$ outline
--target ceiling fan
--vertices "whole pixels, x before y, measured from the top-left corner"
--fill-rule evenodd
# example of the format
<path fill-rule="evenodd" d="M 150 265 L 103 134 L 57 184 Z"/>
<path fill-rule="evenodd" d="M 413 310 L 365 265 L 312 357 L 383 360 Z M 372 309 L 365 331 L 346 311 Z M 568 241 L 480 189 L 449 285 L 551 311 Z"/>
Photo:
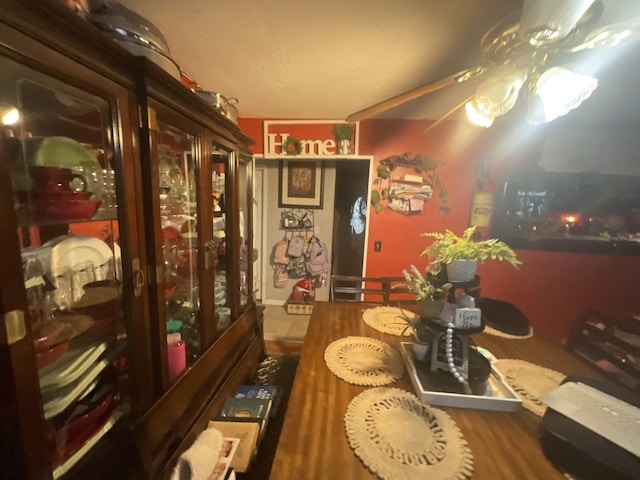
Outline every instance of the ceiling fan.
<path fill-rule="evenodd" d="M 561 65 L 556 65 L 558 58 L 565 59 L 565 55 L 589 49 L 617 46 L 638 37 L 640 32 L 640 16 L 634 16 L 617 23 L 595 28 L 604 13 L 603 0 L 524 0 L 522 11 L 509 15 L 487 32 L 481 40 L 481 45 L 484 61 L 480 64 L 455 73 L 381 102 L 348 116 L 346 122 L 353 122 L 365 119 L 425 95 L 477 77 L 483 78 L 474 95 L 455 107 L 439 119 L 437 124 L 464 106 L 467 116 L 472 122 L 489 128 L 495 119 L 511 110 L 520 96 L 528 98 L 527 118 L 529 123 L 541 123 L 550 121 L 579 106 L 597 88 L 598 80 L 591 76 L 579 74 Z"/>

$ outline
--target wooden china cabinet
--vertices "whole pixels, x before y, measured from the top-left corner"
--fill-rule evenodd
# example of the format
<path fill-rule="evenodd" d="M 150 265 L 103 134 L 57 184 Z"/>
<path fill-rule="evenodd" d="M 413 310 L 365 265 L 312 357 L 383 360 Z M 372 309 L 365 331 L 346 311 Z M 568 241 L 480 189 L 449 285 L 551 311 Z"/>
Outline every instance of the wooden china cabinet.
<path fill-rule="evenodd" d="M 0 478 L 23 479 L 78 478 L 167 478 L 178 456 L 220 410 L 226 397 L 254 373 L 263 350 L 252 288 L 252 160 L 249 141 L 232 122 L 215 111 L 154 64 L 132 56 L 79 17 L 48 2 L 6 0 L 0 7 L 0 282 Z"/>

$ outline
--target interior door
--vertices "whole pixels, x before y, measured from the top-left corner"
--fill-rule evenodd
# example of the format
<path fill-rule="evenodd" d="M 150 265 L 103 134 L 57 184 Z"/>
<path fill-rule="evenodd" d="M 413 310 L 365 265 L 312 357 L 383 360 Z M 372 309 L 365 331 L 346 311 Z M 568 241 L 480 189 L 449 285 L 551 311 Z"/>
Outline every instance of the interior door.
<path fill-rule="evenodd" d="M 332 260 L 332 274 L 358 276 L 363 276 L 366 233 L 367 229 L 368 208 L 369 160 L 346 160 L 336 162 L 336 171 Z"/>

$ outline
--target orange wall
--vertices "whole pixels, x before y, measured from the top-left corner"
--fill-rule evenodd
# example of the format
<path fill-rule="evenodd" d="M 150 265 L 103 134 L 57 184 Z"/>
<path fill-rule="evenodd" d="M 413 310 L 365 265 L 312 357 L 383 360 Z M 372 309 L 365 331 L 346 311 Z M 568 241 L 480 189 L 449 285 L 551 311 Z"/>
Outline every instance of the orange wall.
<path fill-rule="evenodd" d="M 490 155 L 492 177 L 497 188 L 499 175 L 505 171 L 535 165 L 543 144 L 544 132 L 503 127 L 481 130 L 460 122 L 450 122 L 439 125 L 425 135 L 421 134 L 431 123 L 430 121 L 368 120 L 360 124 L 360 154 L 374 156 L 374 172 L 381 159 L 406 152 L 430 156 L 443 165 L 437 170 L 443 187 L 448 191 L 450 214 L 446 215 L 439 210 L 440 203 L 436 191 L 420 215 L 406 216 L 393 212 L 377 214 L 370 209 L 366 273 L 371 276 L 396 275 L 412 263 L 423 269 L 427 259 L 418 259 L 419 254 L 430 242 L 419 233 L 450 229 L 460 234 L 467 224 L 476 163 L 484 153 Z M 591 307 L 613 314 L 640 314 L 640 289 L 635 278 L 640 272 L 640 257 L 518 250 L 518 255 L 525 264 L 518 270 L 499 262 L 487 262 L 479 267 L 483 296 L 507 300 L 519 307 L 527 315 L 537 334 L 560 343 L 570 332 L 576 318 L 584 309 Z M 245 134 L 256 141 L 253 150 L 256 154 L 262 153 L 262 119 L 240 119 L 240 126 Z M 382 252 L 374 252 L 372 243 L 377 240 L 382 241 Z"/>

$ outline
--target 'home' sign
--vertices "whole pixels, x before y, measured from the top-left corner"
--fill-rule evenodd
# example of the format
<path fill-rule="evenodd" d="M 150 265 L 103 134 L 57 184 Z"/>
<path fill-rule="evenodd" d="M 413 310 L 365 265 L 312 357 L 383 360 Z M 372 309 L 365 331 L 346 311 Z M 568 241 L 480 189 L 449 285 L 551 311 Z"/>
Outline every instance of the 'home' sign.
<path fill-rule="evenodd" d="M 343 124 L 343 120 L 333 120 L 311 121 L 265 121 L 263 125 L 264 137 L 264 157 L 291 157 L 283 150 L 289 138 L 300 141 L 300 151 L 299 156 L 306 158 L 340 156 L 338 147 L 332 131 L 335 124 Z M 359 124 L 357 122 L 354 126 L 354 135 L 352 151 L 351 155 L 358 155 Z"/>

